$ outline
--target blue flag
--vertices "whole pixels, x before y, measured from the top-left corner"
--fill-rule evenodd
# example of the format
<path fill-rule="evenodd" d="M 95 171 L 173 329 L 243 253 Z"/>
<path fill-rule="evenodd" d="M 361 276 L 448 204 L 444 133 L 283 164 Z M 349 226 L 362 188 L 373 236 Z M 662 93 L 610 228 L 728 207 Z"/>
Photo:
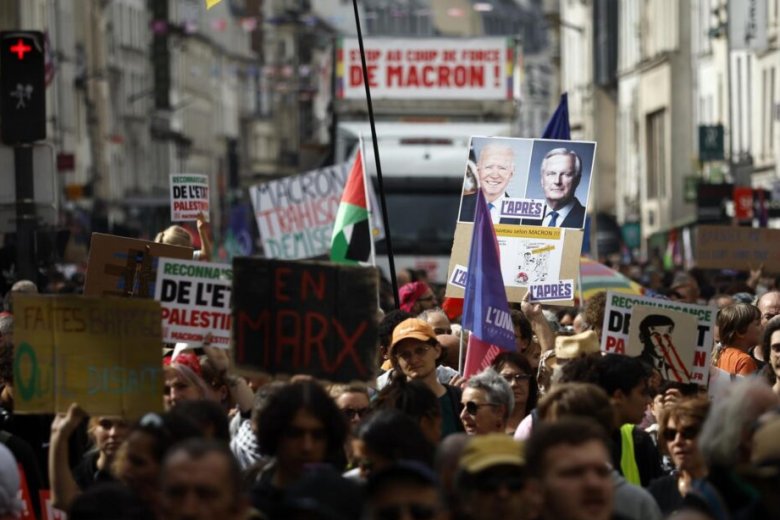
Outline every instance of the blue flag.
<path fill-rule="evenodd" d="M 567 93 L 564 92 L 561 96 L 559 104 L 555 111 L 548 122 L 543 132 L 542 139 L 571 140 L 571 136 L 569 120 Z"/>
<path fill-rule="evenodd" d="M 513 326 L 500 266 L 498 245 L 494 228 L 484 195 L 479 190 L 477 199 L 469 259 L 462 319 L 462 326 L 472 332 L 469 339 L 464 376 L 469 377 L 489 364 L 502 349 L 512 351 L 516 350 Z"/>

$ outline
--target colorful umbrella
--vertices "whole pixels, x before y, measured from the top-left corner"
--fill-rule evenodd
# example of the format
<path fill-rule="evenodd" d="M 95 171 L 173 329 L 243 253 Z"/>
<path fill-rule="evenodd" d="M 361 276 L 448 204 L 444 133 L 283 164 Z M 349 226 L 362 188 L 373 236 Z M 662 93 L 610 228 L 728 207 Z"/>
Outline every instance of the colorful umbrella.
<path fill-rule="evenodd" d="M 580 281 L 582 289 L 582 297 L 586 300 L 595 294 L 600 291 L 612 291 L 630 294 L 640 295 L 644 294 L 645 289 L 639 284 L 631 280 L 620 273 L 600 263 L 586 257 L 582 257 L 580 261 Z"/>

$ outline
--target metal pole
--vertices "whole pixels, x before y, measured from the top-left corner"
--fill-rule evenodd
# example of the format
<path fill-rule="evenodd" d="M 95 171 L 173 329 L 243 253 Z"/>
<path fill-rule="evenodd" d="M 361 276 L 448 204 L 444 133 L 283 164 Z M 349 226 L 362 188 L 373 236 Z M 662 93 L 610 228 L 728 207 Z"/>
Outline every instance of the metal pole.
<path fill-rule="evenodd" d="M 368 81 L 368 75 L 362 35 L 357 4 L 357 0 L 353 0 L 353 5 L 360 51 L 362 66 L 362 71 L 367 101 L 368 109 L 377 174 L 377 178 L 381 201 L 383 222 L 385 237 L 394 302 L 396 310 L 400 307 L 398 285 L 395 269 L 394 259 L 388 215 L 378 145 L 373 108 Z"/>
<path fill-rule="evenodd" d="M 724 9 L 726 18 L 725 27 L 726 51 L 726 66 L 727 86 L 728 108 L 728 124 L 729 130 L 728 153 L 728 164 L 729 172 L 735 184 L 740 184 L 741 179 L 738 179 L 734 159 L 734 115 L 732 90 L 731 57 L 730 23 L 729 14 L 729 1 L 726 0 Z"/>
<path fill-rule="evenodd" d="M 23 144 L 14 147 L 16 205 L 16 268 L 18 275 L 18 279 L 27 279 L 37 283 L 37 272 L 35 258 L 35 242 L 36 220 L 34 197 L 33 157 L 33 148 L 31 144 Z"/>

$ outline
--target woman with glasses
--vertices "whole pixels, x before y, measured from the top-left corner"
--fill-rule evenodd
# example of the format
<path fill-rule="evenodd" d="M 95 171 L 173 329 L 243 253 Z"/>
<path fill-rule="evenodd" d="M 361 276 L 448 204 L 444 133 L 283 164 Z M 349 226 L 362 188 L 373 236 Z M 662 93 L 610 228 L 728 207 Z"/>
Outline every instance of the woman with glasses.
<path fill-rule="evenodd" d="M 482 435 L 490 433 L 505 433 L 507 429 L 507 423 L 514 406 L 514 398 L 513 391 L 508 382 L 491 367 L 469 379 L 463 392 L 461 400 L 463 408 L 460 416 L 467 435 Z"/>
<path fill-rule="evenodd" d="M 438 380 L 436 368 L 445 355 L 432 327 L 426 322 L 417 318 L 410 318 L 396 325 L 393 331 L 392 340 L 388 353 L 390 359 L 393 365 L 394 377 L 404 378 L 408 381 L 421 381 L 432 391 L 438 400 L 441 411 L 441 437 L 464 430 L 459 418 L 461 407 L 461 390 L 456 387 L 443 384 Z"/>
<path fill-rule="evenodd" d="M 674 474 L 657 479 L 650 484 L 649 490 L 656 500 L 664 515 L 668 515 L 683 504 L 683 499 L 692 488 L 694 482 L 707 476 L 707 466 L 698 446 L 699 435 L 709 410 L 709 402 L 702 398 L 687 398 L 680 401 L 662 411 L 658 422 L 659 428 L 658 434 L 660 450 L 670 456 L 675 467 Z"/>
<path fill-rule="evenodd" d="M 538 389 L 536 381 L 532 375 L 534 372 L 527 358 L 522 354 L 514 352 L 502 352 L 492 362 L 493 369 L 508 382 L 513 392 L 514 400 L 514 408 L 507 422 L 506 433 L 513 435 L 521 421 L 536 407 L 538 396 Z"/>

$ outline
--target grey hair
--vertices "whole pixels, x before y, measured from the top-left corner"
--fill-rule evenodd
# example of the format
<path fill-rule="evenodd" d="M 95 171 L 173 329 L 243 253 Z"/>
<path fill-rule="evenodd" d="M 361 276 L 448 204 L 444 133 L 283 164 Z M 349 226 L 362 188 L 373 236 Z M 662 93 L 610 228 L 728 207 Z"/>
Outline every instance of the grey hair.
<path fill-rule="evenodd" d="M 13 315 L 7 315 L 0 317 L 0 336 L 5 336 L 13 333 L 14 329 L 14 319 Z"/>
<path fill-rule="evenodd" d="M 429 316 L 436 313 L 441 313 L 447 316 L 445 311 L 440 307 L 434 307 L 434 308 L 423 310 L 416 318 L 426 321 Z M 449 321 L 449 317 L 448 318 Z"/>
<path fill-rule="evenodd" d="M 482 390 L 486 393 L 490 403 L 497 405 L 501 405 L 505 407 L 505 412 L 504 419 L 507 420 L 513 411 L 514 405 L 514 397 L 512 389 L 508 382 L 497 372 L 490 366 L 478 374 L 470 378 L 466 385 L 467 388 Z"/>
<path fill-rule="evenodd" d="M 556 156 L 568 156 L 573 158 L 574 162 L 575 170 L 575 174 L 578 179 L 581 178 L 582 170 L 582 163 L 579 155 L 575 152 L 564 147 L 551 149 L 545 156 L 542 162 L 541 169 L 544 173 L 546 163 L 549 158 Z"/>
<path fill-rule="evenodd" d="M 745 430 L 751 427 L 755 420 L 768 410 L 778 405 L 777 397 L 765 383 L 752 379 L 742 379 L 732 384 L 725 395 L 715 399 L 702 429 L 698 442 L 699 448 L 708 466 L 721 466 L 732 467 L 740 462 L 740 446 Z"/>

